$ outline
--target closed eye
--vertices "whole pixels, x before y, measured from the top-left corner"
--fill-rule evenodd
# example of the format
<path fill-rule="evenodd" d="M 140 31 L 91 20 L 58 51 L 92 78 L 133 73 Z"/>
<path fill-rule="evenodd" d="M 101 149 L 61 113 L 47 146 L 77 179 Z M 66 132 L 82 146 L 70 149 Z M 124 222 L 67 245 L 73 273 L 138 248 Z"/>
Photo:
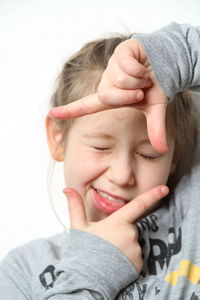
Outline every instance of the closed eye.
<path fill-rule="evenodd" d="M 162 155 L 157 156 L 153 155 L 143 154 L 137 153 L 138 155 L 147 160 L 154 161 L 160 158 L 161 156 Z"/>
<path fill-rule="evenodd" d="M 110 149 L 111 148 L 101 147 L 93 147 L 95 150 L 100 151 L 105 151 Z"/>

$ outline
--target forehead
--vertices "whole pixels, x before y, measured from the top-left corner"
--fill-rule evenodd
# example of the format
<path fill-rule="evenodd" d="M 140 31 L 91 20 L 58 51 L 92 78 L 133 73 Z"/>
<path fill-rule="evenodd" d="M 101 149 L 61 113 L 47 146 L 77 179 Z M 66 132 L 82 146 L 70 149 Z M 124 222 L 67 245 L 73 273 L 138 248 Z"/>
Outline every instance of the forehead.
<path fill-rule="evenodd" d="M 146 131 L 146 119 L 143 113 L 137 110 L 132 107 L 123 107 L 119 108 L 111 109 L 78 118 L 75 122 L 76 126 L 78 126 L 81 131 L 97 131 L 102 130 L 114 133 L 118 133 L 124 130 L 132 130 L 132 134 L 135 131 L 140 130 Z"/>

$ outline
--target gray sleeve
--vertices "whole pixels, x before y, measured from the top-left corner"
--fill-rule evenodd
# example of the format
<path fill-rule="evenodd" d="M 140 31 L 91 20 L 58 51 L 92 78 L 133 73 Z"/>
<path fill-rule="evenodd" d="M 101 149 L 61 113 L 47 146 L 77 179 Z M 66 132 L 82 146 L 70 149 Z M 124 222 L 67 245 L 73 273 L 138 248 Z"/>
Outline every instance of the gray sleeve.
<path fill-rule="evenodd" d="M 30 282 L 26 276 L 24 275 L 24 271 L 17 253 L 13 249 L 5 258 L 1 263 L 0 268 L 0 299 L 19 300 L 31 300 L 32 298 L 31 293 Z"/>
<path fill-rule="evenodd" d="M 110 300 L 115 299 L 118 293 L 124 288 L 136 279 L 139 275 L 136 271 L 133 265 L 121 251 L 110 243 L 92 234 L 77 230 L 70 230 L 70 232 L 61 244 L 62 250 L 59 256 L 55 245 L 48 242 L 35 242 L 12 250 L 3 260 L 0 265 L 0 299 L 19 300 L 95 300 L 93 299 Z M 45 289 L 38 278 L 41 270 L 38 266 L 43 265 L 55 259 L 55 281 L 51 288 Z"/>
<path fill-rule="evenodd" d="M 186 89 L 192 89 L 200 91 L 200 27 L 195 27 L 185 24 L 180 25 L 174 22 L 159 30 L 149 34 L 134 34 L 133 37 L 139 40 L 143 45 L 148 57 L 150 63 L 155 73 L 155 75 L 166 95 L 170 99 L 172 99 L 176 93 L 180 92 Z"/>
<path fill-rule="evenodd" d="M 110 300 L 115 299 L 118 293 L 137 278 L 138 274 L 133 265 L 116 247 L 104 240 L 94 235 L 78 230 L 70 230 L 70 233 L 64 256 L 57 267 L 56 271 L 57 279 L 53 288 L 46 292 L 43 300 L 88 300 L 93 299 Z"/>

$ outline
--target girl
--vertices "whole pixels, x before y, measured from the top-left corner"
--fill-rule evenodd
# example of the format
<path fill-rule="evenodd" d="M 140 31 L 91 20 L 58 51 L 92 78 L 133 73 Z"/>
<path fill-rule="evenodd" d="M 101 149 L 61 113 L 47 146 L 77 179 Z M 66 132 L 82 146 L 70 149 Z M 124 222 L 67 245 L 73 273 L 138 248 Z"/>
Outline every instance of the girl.
<path fill-rule="evenodd" d="M 174 299 L 174 290 L 178 291 L 176 299 L 191 299 L 198 296 L 198 257 L 185 243 L 182 233 L 188 238 L 188 218 L 197 213 L 196 198 L 191 209 L 189 199 L 182 199 L 181 186 L 191 176 L 180 178 L 178 164 L 188 152 L 194 151 L 196 130 L 191 101 L 185 93 L 178 94 L 168 106 L 167 112 L 166 137 L 169 152 L 166 152 L 166 143 L 164 137 L 160 148 L 155 136 L 161 138 L 158 130 L 154 136 L 150 119 L 156 114 L 151 106 L 163 113 L 167 103 L 159 85 L 153 76 L 143 50 L 138 62 L 144 64 L 138 78 L 132 74 L 134 81 L 120 80 L 121 85 L 114 95 L 115 100 L 121 88 L 133 89 L 132 99 L 136 88 L 145 89 L 143 103 L 119 107 L 112 109 L 111 103 L 101 105 L 95 94 L 73 104 L 69 110 L 64 108 L 64 113 L 79 116 L 83 104 L 85 112 L 106 109 L 90 115 L 83 116 L 72 121 L 60 121 L 47 117 L 46 123 L 48 142 L 52 157 L 58 161 L 64 161 L 64 166 L 66 185 L 74 189 L 64 189 L 68 195 L 71 229 L 69 235 L 65 233 L 46 240 L 37 240 L 12 251 L 2 263 L 0 272 L 1 284 L 1 294 L 4 299 L 150 299 Z M 92 93 L 96 92 L 101 76 L 109 61 L 108 66 L 100 85 L 105 85 L 106 72 L 113 68 L 114 74 L 118 74 L 120 67 L 112 61 L 118 54 L 117 50 L 112 57 L 115 47 L 129 37 L 98 41 L 88 44 L 66 63 L 58 80 L 58 86 L 52 98 L 52 106 L 60 106 Z M 60 109 L 51 116 L 63 118 L 63 113 Z M 166 197 L 168 190 L 166 183 L 171 187 L 170 200 Z M 145 78 L 146 67 L 150 73 L 149 78 Z M 165 197 L 165 201 L 161 201 L 162 205 L 158 205 L 158 200 Z M 148 119 L 147 123 L 141 110 L 145 112 Z M 130 95 L 124 100 L 130 104 Z M 150 142 L 149 138 L 153 141 L 154 149 Z M 132 70 L 137 70 L 136 63 Z M 147 126 L 150 133 L 148 139 Z M 173 194 L 174 187 L 179 182 Z M 182 278 L 182 274 L 189 277 Z M 180 262 L 180 271 L 177 270 Z M 190 180 L 190 188 L 193 188 Z M 187 184 L 184 192 L 187 192 Z"/>

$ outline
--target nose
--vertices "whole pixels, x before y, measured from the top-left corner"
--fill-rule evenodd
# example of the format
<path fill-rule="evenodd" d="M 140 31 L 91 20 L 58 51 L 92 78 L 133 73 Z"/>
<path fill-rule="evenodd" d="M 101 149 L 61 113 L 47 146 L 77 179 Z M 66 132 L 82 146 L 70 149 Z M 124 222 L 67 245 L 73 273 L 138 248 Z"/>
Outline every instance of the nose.
<path fill-rule="evenodd" d="M 110 165 L 107 171 L 107 179 L 116 185 L 121 186 L 132 186 L 135 184 L 135 180 L 136 181 L 134 172 L 135 172 L 134 168 L 133 163 L 129 157 L 121 156 L 120 155 L 114 159 L 110 162 Z"/>

